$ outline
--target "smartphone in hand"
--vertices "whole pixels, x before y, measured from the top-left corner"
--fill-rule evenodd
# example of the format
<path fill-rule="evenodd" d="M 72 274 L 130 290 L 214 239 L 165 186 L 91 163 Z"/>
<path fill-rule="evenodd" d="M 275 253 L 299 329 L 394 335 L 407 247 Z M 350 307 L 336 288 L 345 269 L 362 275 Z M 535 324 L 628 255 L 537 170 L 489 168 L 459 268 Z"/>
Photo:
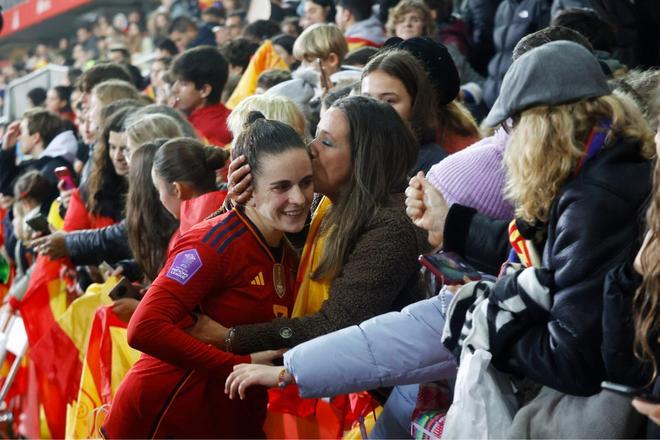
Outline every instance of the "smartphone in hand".
<path fill-rule="evenodd" d="M 29 227 L 36 232 L 40 232 L 43 235 L 49 235 L 51 232 L 48 220 L 44 215 L 40 213 L 36 215 L 29 218 L 25 220 Z"/>
<path fill-rule="evenodd" d="M 441 279 L 445 285 L 459 285 L 474 281 L 479 281 L 482 277 L 480 273 L 461 258 L 458 254 L 451 252 L 440 252 L 438 253 L 424 254 L 419 257 L 420 263 L 436 276 Z"/>
<path fill-rule="evenodd" d="M 139 300 L 143 297 L 140 294 L 140 290 L 135 286 L 126 278 L 122 277 L 112 290 L 109 293 L 110 298 L 114 301 L 124 298 L 130 298 Z"/>
<path fill-rule="evenodd" d="M 58 180 L 58 181 L 63 182 L 63 190 L 71 190 L 77 187 L 76 186 L 75 182 L 68 168 L 63 166 L 64 167 L 59 167 L 54 170 L 54 173 Z"/>
<path fill-rule="evenodd" d="M 612 382 L 604 381 L 601 384 L 601 388 L 604 390 L 610 391 L 623 396 L 628 397 L 631 399 L 636 398 L 646 401 L 650 403 L 660 404 L 660 398 L 652 395 L 648 390 L 637 388 L 632 387 Z"/>

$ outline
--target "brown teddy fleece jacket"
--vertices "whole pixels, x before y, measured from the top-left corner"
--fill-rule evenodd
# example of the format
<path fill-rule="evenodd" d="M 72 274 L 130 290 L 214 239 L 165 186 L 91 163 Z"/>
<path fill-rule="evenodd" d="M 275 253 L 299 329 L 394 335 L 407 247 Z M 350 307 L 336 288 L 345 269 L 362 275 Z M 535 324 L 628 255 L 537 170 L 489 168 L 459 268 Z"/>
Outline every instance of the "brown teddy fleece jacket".
<path fill-rule="evenodd" d="M 289 348 L 316 337 L 359 323 L 376 315 L 398 310 L 411 303 L 424 298 L 417 256 L 429 250 L 425 232 L 414 225 L 405 213 L 404 194 L 393 195 L 390 205 L 379 210 L 367 224 L 357 240 L 341 273 L 332 282 L 328 298 L 317 313 L 299 318 L 279 318 L 270 322 L 233 327 L 231 338 L 231 348 L 234 353 L 245 354 L 272 349 Z"/>

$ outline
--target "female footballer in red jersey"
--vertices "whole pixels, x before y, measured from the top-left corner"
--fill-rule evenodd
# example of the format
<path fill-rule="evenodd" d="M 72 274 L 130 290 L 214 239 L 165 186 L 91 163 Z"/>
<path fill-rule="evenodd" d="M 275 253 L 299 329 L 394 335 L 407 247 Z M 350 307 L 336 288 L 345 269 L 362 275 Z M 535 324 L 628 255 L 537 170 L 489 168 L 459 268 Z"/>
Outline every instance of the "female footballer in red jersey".
<path fill-rule="evenodd" d="M 304 227 L 313 195 L 312 166 L 304 143 L 292 128 L 282 123 L 266 120 L 257 111 L 249 116 L 248 126 L 235 142 L 234 154 L 247 156 L 255 180 L 253 198 L 249 204 L 198 224 L 182 237 L 170 252 L 165 266 L 142 300 L 130 322 L 128 330 L 129 344 L 144 353 L 125 377 L 102 429 L 107 438 L 156 438 L 171 437 L 204 438 L 263 438 L 262 427 L 266 413 L 267 395 L 264 389 L 253 389 L 244 400 L 229 400 L 224 391 L 224 382 L 235 364 L 261 361 L 261 355 L 241 356 L 222 351 L 187 334 L 179 323 L 189 321 L 188 316 L 198 309 L 226 327 L 269 321 L 278 316 L 287 316 L 293 303 L 296 262 L 295 254 L 284 238 L 284 232 L 299 232 Z M 152 171 L 152 177 L 166 208 L 177 200 L 172 187 Z M 263 359 L 272 359 L 272 353 L 266 353 Z"/>

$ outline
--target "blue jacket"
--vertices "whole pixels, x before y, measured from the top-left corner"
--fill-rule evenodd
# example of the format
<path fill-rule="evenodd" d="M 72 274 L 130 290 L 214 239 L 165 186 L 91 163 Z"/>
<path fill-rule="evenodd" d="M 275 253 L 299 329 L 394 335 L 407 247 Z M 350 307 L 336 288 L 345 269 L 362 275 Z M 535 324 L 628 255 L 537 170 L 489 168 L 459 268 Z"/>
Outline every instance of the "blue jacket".
<path fill-rule="evenodd" d="M 521 38 L 547 26 L 550 20 L 550 0 L 504 0 L 499 6 L 496 13 L 493 37 L 495 48 L 495 54 L 488 64 L 488 77 L 483 88 L 483 99 L 488 108 L 492 107 L 498 95 L 505 74 L 512 63 L 512 53 L 515 46 Z"/>

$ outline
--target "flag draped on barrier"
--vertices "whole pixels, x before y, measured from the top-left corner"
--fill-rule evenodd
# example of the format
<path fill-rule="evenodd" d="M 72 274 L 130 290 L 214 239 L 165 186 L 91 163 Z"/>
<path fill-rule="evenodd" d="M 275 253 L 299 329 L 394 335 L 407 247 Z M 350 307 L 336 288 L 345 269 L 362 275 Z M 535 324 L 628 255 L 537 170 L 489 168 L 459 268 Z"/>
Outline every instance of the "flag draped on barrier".
<path fill-rule="evenodd" d="M 102 425 L 103 417 L 115 394 L 123 378 L 131 367 L 139 358 L 140 352 L 131 348 L 127 343 L 126 326 L 113 312 L 111 306 L 105 306 L 97 309 L 90 331 L 89 342 L 87 347 L 76 401 L 68 407 L 66 438 L 98 438 L 100 434 L 97 429 Z"/>

